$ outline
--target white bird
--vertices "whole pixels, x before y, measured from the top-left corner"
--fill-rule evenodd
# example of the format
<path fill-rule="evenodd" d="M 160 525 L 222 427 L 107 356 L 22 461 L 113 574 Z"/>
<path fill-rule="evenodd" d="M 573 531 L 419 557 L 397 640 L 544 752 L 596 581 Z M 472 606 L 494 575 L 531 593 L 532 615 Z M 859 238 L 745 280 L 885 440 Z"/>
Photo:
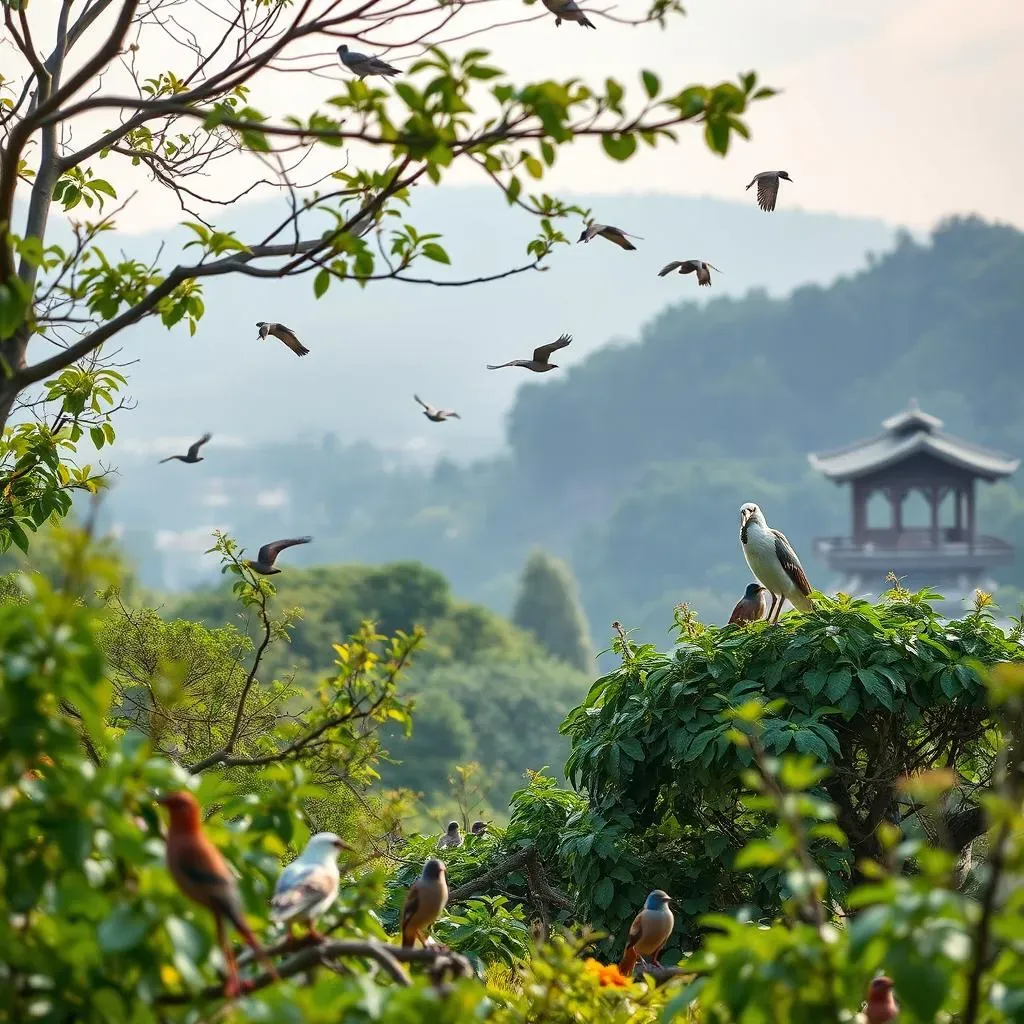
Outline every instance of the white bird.
<path fill-rule="evenodd" d="M 457 418 L 461 419 L 460 415 L 455 411 L 436 408 L 425 402 L 416 395 L 414 395 L 414 399 L 419 405 L 423 407 L 425 417 L 434 422 L 443 422 L 447 419 L 452 418 Z"/>
<path fill-rule="evenodd" d="M 722 273 L 717 267 L 705 261 L 696 260 L 674 261 L 666 264 L 659 273 L 660 278 L 678 269 L 679 274 L 683 275 L 695 272 L 699 286 L 711 286 L 711 270 Z"/>
<path fill-rule="evenodd" d="M 635 246 L 629 241 L 629 237 L 639 238 L 641 236 L 633 236 L 616 226 L 600 224 L 593 221 L 589 221 L 577 242 L 588 242 L 598 236 L 603 237 L 626 250 L 636 250 Z"/>
<path fill-rule="evenodd" d="M 757 186 L 757 198 L 758 204 L 763 211 L 768 212 L 774 211 L 781 180 L 792 181 L 787 171 L 764 171 L 755 175 L 745 190 L 749 190 L 756 182 Z"/>
<path fill-rule="evenodd" d="M 814 609 L 809 597 L 812 588 L 797 555 L 785 536 L 780 531 L 769 528 L 761 509 L 755 503 L 745 503 L 740 510 L 740 539 L 746 561 L 753 574 L 771 592 L 772 600 L 768 615 L 768 622 L 777 621 L 786 598 L 800 611 L 808 612 Z"/>
<path fill-rule="evenodd" d="M 554 14 L 556 27 L 560 26 L 562 20 L 573 21 L 586 28 L 596 29 L 595 25 L 589 20 L 584 12 L 578 5 L 575 0 L 543 0 L 544 5 L 550 12 Z"/>
<path fill-rule="evenodd" d="M 324 937 L 315 930 L 315 922 L 333 903 L 337 897 L 340 881 L 337 857 L 340 850 L 351 850 L 350 846 L 333 833 L 323 832 L 313 835 L 300 855 L 284 868 L 279 878 L 271 902 L 270 918 L 276 922 L 287 922 L 290 934 L 295 921 L 307 922 L 310 936 L 318 940 Z"/>
<path fill-rule="evenodd" d="M 374 75 L 391 76 L 400 74 L 399 70 L 377 57 L 353 51 L 351 51 L 347 45 L 343 44 L 338 47 L 338 54 L 343 65 L 351 70 L 361 78 Z"/>

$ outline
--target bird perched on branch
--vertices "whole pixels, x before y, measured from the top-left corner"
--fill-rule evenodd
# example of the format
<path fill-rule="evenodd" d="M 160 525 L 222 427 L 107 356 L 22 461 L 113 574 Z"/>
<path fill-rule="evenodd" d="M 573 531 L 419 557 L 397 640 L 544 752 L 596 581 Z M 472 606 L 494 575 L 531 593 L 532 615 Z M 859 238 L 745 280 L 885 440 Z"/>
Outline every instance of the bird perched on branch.
<path fill-rule="evenodd" d="M 736 605 L 729 619 L 729 624 L 746 624 L 757 621 L 764 617 L 766 609 L 766 588 L 759 583 L 750 583 L 746 588 L 744 595 Z"/>
<path fill-rule="evenodd" d="M 437 844 L 439 849 L 449 849 L 461 847 L 464 843 L 464 839 L 460 831 L 458 821 L 452 821 L 448 823 L 445 833 L 442 835 Z"/>
<path fill-rule="evenodd" d="M 484 835 L 489 827 L 489 823 L 482 820 L 477 820 L 472 823 L 471 830 L 471 834 L 478 836 Z"/>
<path fill-rule="evenodd" d="M 211 433 L 205 433 L 202 437 L 191 445 L 187 450 L 187 455 L 173 455 L 160 460 L 160 464 L 173 460 L 178 460 L 184 463 L 196 463 L 205 459 L 198 454 L 200 448 L 212 439 Z"/>
<path fill-rule="evenodd" d="M 572 336 L 568 334 L 563 334 L 555 341 L 534 349 L 533 358 L 528 360 L 515 360 L 502 364 L 494 365 L 488 364 L 487 369 L 492 370 L 513 366 L 526 368 L 534 372 L 545 372 L 557 368 L 557 364 L 553 364 L 549 361 L 552 353 L 571 344 Z"/>
<path fill-rule="evenodd" d="M 347 45 L 343 44 L 338 47 L 337 51 L 343 65 L 358 75 L 361 79 L 373 75 L 392 76 L 400 74 L 399 70 L 375 56 L 368 55 L 350 50 Z"/>
<path fill-rule="evenodd" d="M 722 273 L 718 268 L 703 260 L 686 260 L 684 261 L 674 261 L 667 264 L 659 271 L 658 276 L 663 277 L 678 269 L 678 273 L 683 275 L 695 272 L 699 286 L 711 286 L 711 270 Z"/>
<path fill-rule="evenodd" d="M 749 190 L 756 182 L 757 186 L 757 198 L 758 204 L 763 211 L 770 212 L 775 210 L 781 180 L 792 181 L 787 171 L 765 171 L 755 175 L 745 190 Z"/>
<path fill-rule="evenodd" d="M 427 860 L 418 879 L 410 886 L 401 913 L 401 943 L 403 948 L 413 948 L 417 937 L 424 946 L 430 929 L 440 916 L 447 902 L 448 894 L 445 865 L 437 858 Z"/>
<path fill-rule="evenodd" d="M 578 5 L 575 0 L 543 0 L 544 6 L 555 15 L 555 24 L 558 28 L 563 20 L 575 22 L 586 28 L 596 29 L 595 25 L 589 20 L 584 12 Z"/>
<path fill-rule="evenodd" d="M 769 622 L 777 621 L 786 598 L 803 613 L 813 610 L 813 604 L 809 598 L 812 588 L 797 555 L 785 536 L 780 531 L 769 528 L 761 509 L 755 503 L 745 503 L 740 510 L 740 539 L 745 559 L 753 574 L 771 592 L 772 600 L 768 615 Z"/>
<path fill-rule="evenodd" d="M 590 220 L 580 236 L 577 245 L 581 242 L 588 242 L 599 235 L 626 250 L 635 251 L 636 247 L 629 241 L 630 237 L 641 239 L 637 236 L 630 235 L 621 229 L 611 225 L 600 224 Z"/>
<path fill-rule="evenodd" d="M 315 929 L 315 922 L 333 903 L 337 897 L 340 881 L 337 859 L 340 850 L 352 850 L 350 846 L 334 833 L 322 832 L 312 836 L 299 856 L 284 868 L 278 880 L 270 905 L 270 919 L 276 922 L 287 922 L 290 936 L 295 922 L 304 921 L 312 938 L 319 940 L 324 937 Z"/>
<path fill-rule="evenodd" d="M 893 981 L 884 975 L 872 980 L 869 986 L 867 1002 L 862 1016 L 866 1024 L 883 1024 L 896 1018 L 899 1013 L 899 1007 L 894 998 L 894 988 Z"/>
<path fill-rule="evenodd" d="M 259 575 L 272 575 L 281 572 L 274 564 L 279 553 L 286 548 L 311 542 L 312 536 L 279 540 L 264 545 L 259 549 L 256 560 L 245 560 L 244 564 Z"/>
<path fill-rule="evenodd" d="M 224 992 L 229 999 L 244 991 L 224 924 L 225 917 L 232 924 L 272 976 L 277 978 L 275 967 L 245 921 L 236 880 L 224 858 L 203 833 L 199 805 L 190 793 L 181 791 L 168 793 L 157 801 L 169 810 L 170 820 L 166 843 L 166 862 L 171 875 L 184 895 L 210 910 L 215 919 L 217 938 L 229 973 Z"/>
<path fill-rule="evenodd" d="M 619 965 L 620 972 L 627 977 L 631 976 L 638 959 L 649 960 L 655 966 L 660 967 L 658 956 L 666 943 L 674 927 L 674 917 L 669 906 L 672 898 L 661 889 L 650 892 L 643 908 L 634 919 L 630 928 L 625 949 Z"/>
<path fill-rule="evenodd" d="M 416 395 L 414 395 L 415 401 L 424 408 L 424 416 L 433 422 L 443 422 L 447 419 L 452 418 L 461 418 L 457 412 L 449 410 L 438 409 L 425 402 Z"/>
<path fill-rule="evenodd" d="M 270 322 L 256 322 L 259 329 L 259 339 L 266 340 L 268 334 L 282 341 L 285 345 L 299 356 L 304 356 L 309 353 L 309 349 L 302 345 L 294 332 L 283 324 Z"/>

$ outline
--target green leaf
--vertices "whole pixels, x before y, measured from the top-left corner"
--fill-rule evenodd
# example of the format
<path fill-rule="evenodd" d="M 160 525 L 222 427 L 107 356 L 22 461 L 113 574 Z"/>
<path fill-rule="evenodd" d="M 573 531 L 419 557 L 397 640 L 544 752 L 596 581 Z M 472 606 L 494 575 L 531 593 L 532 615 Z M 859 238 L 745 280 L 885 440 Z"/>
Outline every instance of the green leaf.
<path fill-rule="evenodd" d="M 893 695 L 890 687 L 882 677 L 871 669 L 866 668 L 858 670 L 858 679 L 866 691 L 882 704 L 889 711 L 893 710 Z"/>
<path fill-rule="evenodd" d="M 315 277 L 313 286 L 314 296 L 318 299 L 324 295 L 328 289 L 331 281 L 331 274 L 326 268 L 322 268 Z"/>
<path fill-rule="evenodd" d="M 601 879 L 595 887 L 593 891 L 593 901 L 595 906 L 602 910 L 606 909 L 611 903 L 614 896 L 614 885 L 611 879 L 606 876 Z"/>
<path fill-rule="evenodd" d="M 945 1001 L 950 985 L 952 975 L 939 963 L 901 945 L 889 948 L 886 963 L 887 970 L 895 983 L 900 1003 L 911 1010 L 914 1017 L 921 1021 L 933 1021 L 936 1014 Z"/>
<path fill-rule="evenodd" d="M 122 906 L 115 909 L 98 927 L 97 936 L 101 949 L 108 953 L 124 952 L 137 946 L 147 932 L 149 925 L 147 919 L 130 907 Z"/>
<path fill-rule="evenodd" d="M 829 674 L 826 690 L 826 697 L 831 702 L 838 702 L 849 690 L 852 684 L 852 676 L 849 668 L 843 668 Z"/>
<path fill-rule="evenodd" d="M 643 84 L 649 98 L 653 99 L 657 95 L 660 90 L 660 82 L 658 77 L 652 72 L 645 70 L 642 73 Z"/>
<path fill-rule="evenodd" d="M 422 251 L 423 256 L 433 261 L 443 264 L 450 265 L 450 259 L 446 251 L 437 243 L 430 242 L 424 245 Z"/>
<path fill-rule="evenodd" d="M 602 145 L 606 153 L 613 159 L 621 162 L 629 159 L 636 150 L 636 140 L 633 135 L 627 134 L 605 133 L 602 137 Z"/>

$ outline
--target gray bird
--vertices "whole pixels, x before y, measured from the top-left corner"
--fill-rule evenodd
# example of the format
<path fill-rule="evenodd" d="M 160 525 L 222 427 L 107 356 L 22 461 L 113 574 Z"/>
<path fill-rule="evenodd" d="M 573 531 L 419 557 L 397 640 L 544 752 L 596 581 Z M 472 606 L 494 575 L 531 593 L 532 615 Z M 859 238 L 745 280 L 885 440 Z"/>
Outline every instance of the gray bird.
<path fill-rule="evenodd" d="M 457 412 L 449 410 L 438 409 L 425 402 L 416 395 L 414 395 L 415 401 L 424 408 L 424 416 L 433 422 L 443 422 L 447 419 L 452 418 L 461 418 Z"/>
<path fill-rule="evenodd" d="M 756 174 L 745 190 L 749 190 L 756 182 L 757 186 L 757 198 L 758 204 L 763 211 L 770 212 L 775 210 L 781 180 L 792 181 L 787 171 L 767 171 Z"/>
<path fill-rule="evenodd" d="M 281 551 L 289 547 L 309 543 L 314 538 L 307 536 L 302 538 L 284 539 L 263 545 L 258 552 L 256 560 L 245 560 L 244 564 L 259 575 L 272 575 L 281 572 L 274 564 Z"/>
<path fill-rule="evenodd" d="M 695 272 L 699 286 L 711 286 L 711 270 L 722 273 L 717 267 L 703 260 L 686 260 L 669 262 L 657 275 L 663 277 L 678 269 L 680 276 Z"/>
<path fill-rule="evenodd" d="M 568 334 L 563 334 L 555 341 L 534 349 L 533 358 L 528 360 L 515 360 L 502 364 L 494 365 L 488 364 L 487 368 L 491 370 L 513 366 L 526 368 L 534 372 L 545 372 L 557 368 L 557 364 L 550 363 L 549 358 L 552 353 L 571 344 L 572 336 Z"/>
<path fill-rule="evenodd" d="M 786 537 L 779 531 L 768 527 L 763 513 L 755 503 L 745 503 L 740 510 L 740 538 L 744 556 L 752 573 L 773 595 L 767 618 L 769 622 L 777 621 L 786 598 L 800 611 L 809 612 L 814 609 L 810 596 L 812 588 L 797 555 Z"/>
<path fill-rule="evenodd" d="M 374 75 L 391 76 L 400 74 L 399 70 L 375 56 L 364 54 L 350 50 L 347 45 L 343 44 L 338 47 L 337 51 L 343 65 L 351 70 L 361 78 Z"/>
<path fill-rule="evenodd" d="M 578 5 L 575 0 L 543 0 L 544 6 L 555 15 L 555 24 L 558 28 L 563 20 L 575 22 L 586 28 L 596 29 L 595 25 L 589 20 L 584 12 Z"/>
<path fill-rule="evenodd" d="M 302 345 L 294 332 L 283 324 L 271 322 L 256 322 L 259 330 L 259 339 L 264 340 L 270 335 L 280 340 L 299 357 L 308 355 L 309 349 Z"/>
<path fill-rule="evenodd" d="M 198 454 L 200 448 L 210 440 L 212 435 L 206 432 L 203 436 L 189 447 L 186 455 L 173 455 L 163 459 L 159 460 L 159 464 L 173 460 L 177 460 L 187 463 L 196 463 L 205 459 Z"/>
<path fill-rule="evenodd" d="M 595 237 L 601 236 L 626 250 L 633 251 L 637 248 L 629 241 L 629 237 L 639 238 L 640 236 L 627 235 L 625 231 L 615 226 L 600 224 L 590 220 L 577 242 L 588 242 Z"/>
<path fill-rule="evenodd" d="M 464 839 L 460 831 L 458 821 L 452 821 L 448 823 L 446 831 L 441 837 L 438 842 L 438 849 L 451 849 L 461 847 L 464 843 Z"/>
<path fill-rule="evenodd" d="M 471 834 L 478 836 L 484 835 L 489 827 L 489 823 L 478 819 L 472 823 L 471 830 Z"/>

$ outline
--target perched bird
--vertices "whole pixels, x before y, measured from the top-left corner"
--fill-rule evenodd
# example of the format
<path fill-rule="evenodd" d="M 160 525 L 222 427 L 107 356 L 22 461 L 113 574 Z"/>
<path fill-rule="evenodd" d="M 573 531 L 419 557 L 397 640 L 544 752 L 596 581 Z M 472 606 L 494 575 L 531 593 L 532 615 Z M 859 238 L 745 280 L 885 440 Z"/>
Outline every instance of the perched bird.
<path fill-rule="evenodd" d="M 757 186 L 757 198 L 758 204 L 763 211 L 768 212 L 774 211 L 780 185 L 780 180 L 792 181 L 787 171 L 766 171 L 756 174 L 745 190 L 749 190 L 756 182 Z"/>
<path fill-rule="evenodd" d="M 173 455 L 160 460 L 160 464 L 173 460 L 177 460 L 187 463 L 196 463 L 205 459 L 198 454 L 200 448 L 213 438 L 210 433 L 205 433 L 200 439 L 192 444 L 188 449 L 186 455 Z"/>
<path fill-rule="evenodd" d="M 244 564 L 259 575 L 270 575 L 279 573 L 281 570 L 275 567 L 276 558 L 281 551 L 289 547 L 309 543 L 314 538 L 307 536 L 302 538 L 284 539 L 263 545 L 258 552 L 256 560 L 245 560 Z"/>
<path fill-rule="evenodd" d="M 899 1007 L 895 1000 L 893 992 L 894 986 L 892 980 L 884 975 L 873 979 L 869 986 L 867 1001 L 863 1016 L 867 1024 L 883 1024 L 896 1018 L 899 1013 Z"/>
<path fill-rule="evenodd" d="M 814 610 L 809 595 L 813 589 L 795 552 L 785 536 L 780 531 L 769 528 L 761 509 L 755 503 L 745 503 L 740 510 L 740 538 L 744 556 L 751 571 L 773 596 L 768 615 L 769 622 L 778 620 L 784 602 L 787 597 L 795 607 L 804 612 Z"/>
<path fill-rule="evenodd" d="M 315 922 L 333 903 L 337 897 L 340 881 L 337 857 L 340 850 L 351 850 L 350 846 L 334 833 L 322 832 L 312 836 L 300 855 L 286 866 L 279 877 L 270 905 L 270 919 L 276 922 L 287 922 L 290 936 L 295 921 L 303 921 L 308 925 L 309 935 L 318 940 L 324 937 L 315 929 Z"/>
<path fill-rule="evenodd" d="M 270 322 L 256 322 L 259 329 L 259 339 L 266 340 L 268 334 L 280 340 L 290 349 L 300 357 L 308 354 L 309 349 L 302 345 L 294 332 L 283 324 Z"/>
<path fill-rule="evenodd" d="M 590 21 L 575 0 L 543 0 L 544 6 L 555 15 L 555 24 L 558 28 L 563 20 L 575 22 L 586 28 L 596 29 L 595 25 Z"/>
<path fill-rule="evenodd" d="M 414 395 L 415 401 L 424 408 L 424 416 L 433 422 L 443 422 L 447 419 L 452 418 L 461 418 L 457 412 L 449 410 L 438 409 L 426 403 L 416 395 Z"/>
<path fill-rule="evenodd" d="M 581 242 L 588 242 L 597 236 L 601 236 L 626 250 L 636 250 L 635 246 L 629 241 L 629 237 L 639 238 L 639 236 L 628 235 L 622 229 L 609 225 L 600 224 L 593 221 L 589 221 L 580 236 L 577 245 Z"/>
<path fill-rule="evenodd" d="M 427 860 L 418 879 L 410 886 L 401 913 L 401 943 L 403 948 L 413 948 L 417 937 L 425 947 L 427 934 L 442 912 L 447 902 L 448 894 L 445 865 L 437 858 Z"/>
<path fill-rule="evenodd" d="M 672 898 L 661 889 L 650 892 L 643 908 L 634 919 L 630 928 L 625 949 L 619 965 L 620 972 L 627 977 L 631 976 L 638 959 L 650 960 L 654 966 L 661 966 L 657 957 L 670 936 L 674 926 L 674 917 L 669 907 Z"/>
<path fill-rule="evenodd" d="M 471 833 L 477 836 L 484 835 L 489 827 L 489 823 L 482 820 L 477 820 L 472 823 L 471 829 Z"/>
<path fill-rule="evenodd" d="M 400 74 L 399 70 L 375 56 L 364 54 L 350 50 L 347 45 L 343 44 L 338 47 L 337 51 L 343 65 L 357 74 L 361 79 L 373 75 L 391 76 Z"/>
<path fill-rule="evenodd" d="M 734 608 L 729 620 L 729 624 L 745 624 L 757 621 L 764 617 L 766 609 L 766 601 L 765 596 L 766 588 L 759 583 L 750 583 L 746 588 L 744 595 Z"/>
<path fill-rule="evenodd" d="M 711 270 L 722 273 L 718 268 L 702 260 L 687 260 L 669 262 L 658 274 L 659 278 L 665 276 L 677 269 L 679 274 L 683 275 L 695 272 L 699 286 L 711 286 Z"/>
<path fill-rule="evenodd" d="M 487 369 L 492 370 L 513 366 L 526 368 L 534 372 L 546 372 L 558 367 L 549 361 L 550 355 L 554 352 L 571 344 L 572 336 L 568 334 L 563 334 L 555 341 L 534 349 L 533 358 L 528 360 L 514 360 L 504 364 L 494 365 L 488 364 Z"/>
<path fill-rule="evenodd" d="M 460 831 L 458 821 L 452 821 L 448 823 L 445 833 L 442 835 L 437 844 L 439 849 L 449 849 L 461 847 L 465 841 Z"/>
<path fill-rule="evenodd" d="M 224 922 L 226 917 L 258 957 L 272 976 L 278 978 L 274 966 L 244 919 L 237 883 L 227 863 L 202 831 L 199 804 L 189 792 L 180 791 L 166 794 L 157 801 L 169 810 L 170 820 L 166 843 L 166 860 L 169 871 L 184 895 L 211 911 L 215 919 L 218 943 L 221 947 L 228 972 L 225 995 L 232 999 L 243 991 L 230 943 L 227 938 Z"/>

